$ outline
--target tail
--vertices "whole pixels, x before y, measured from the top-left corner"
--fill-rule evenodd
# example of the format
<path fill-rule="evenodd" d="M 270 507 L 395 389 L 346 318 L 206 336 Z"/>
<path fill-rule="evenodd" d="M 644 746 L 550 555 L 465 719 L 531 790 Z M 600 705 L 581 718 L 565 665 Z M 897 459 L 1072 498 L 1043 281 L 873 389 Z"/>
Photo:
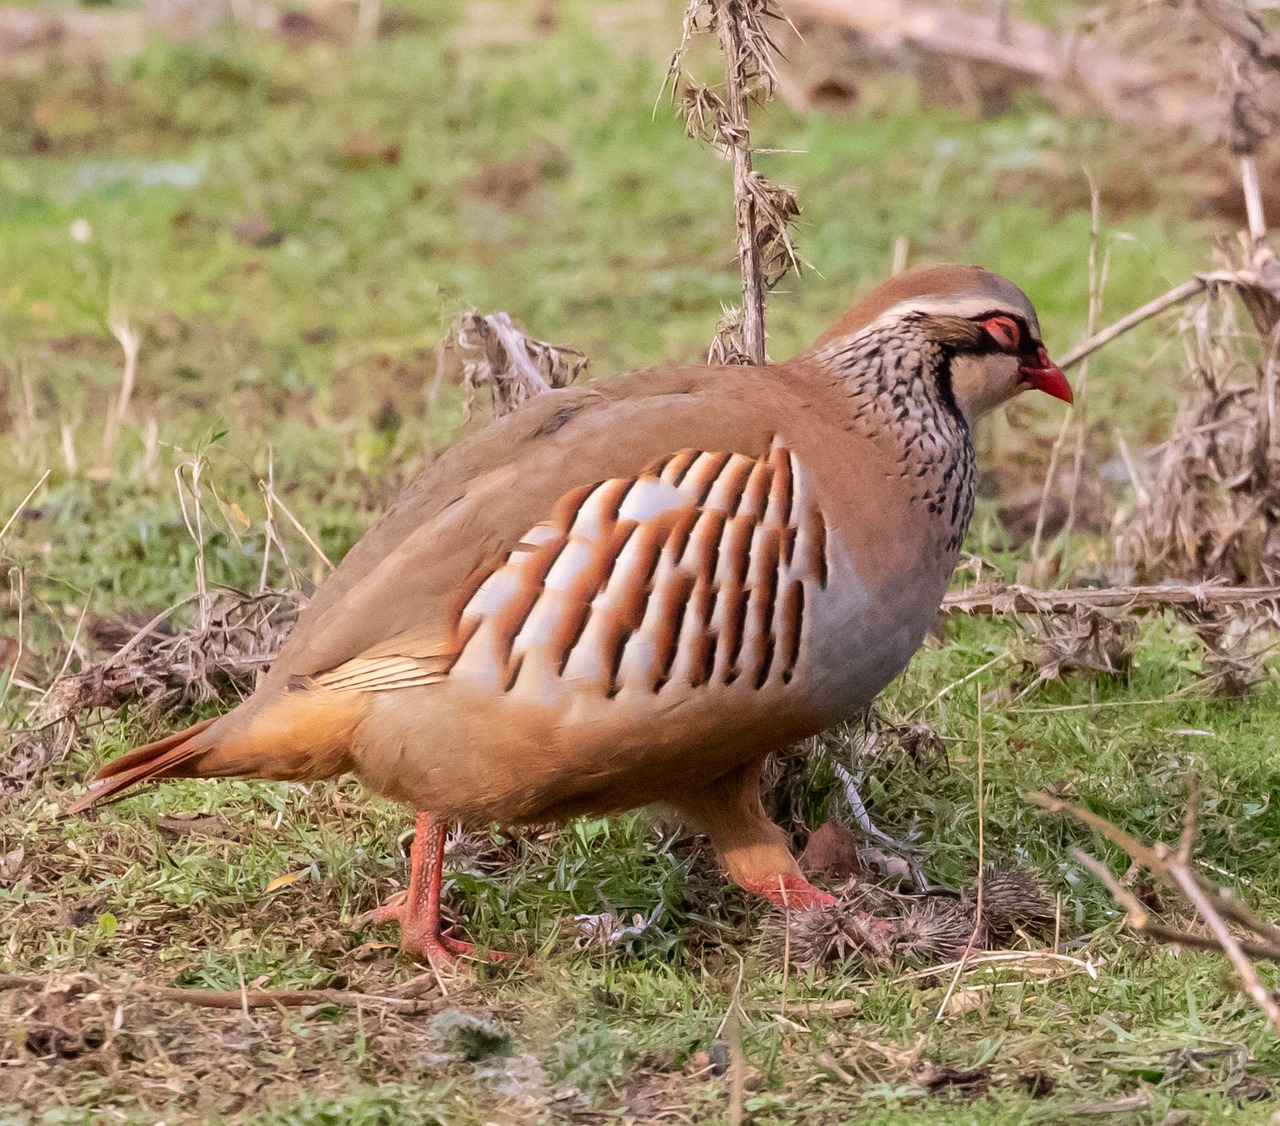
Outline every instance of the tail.
<path fill-rule="evenodd" d="M 334 777 L 352 768 L 353 734 L 364 714 L 360 694 L 305 691 L 283 695 L 266 707 L 240 708 L 224 715 L 203 721 L 163 739 L 141 746 L 102 766 L 90 782 L 88 791 L 68 808 L 74 814 L 104 802 L 118 800 L 130 787 L 145 782 L 187 777 L 208 778 L 242 776 L 276 780 L 312 780 Z"/>

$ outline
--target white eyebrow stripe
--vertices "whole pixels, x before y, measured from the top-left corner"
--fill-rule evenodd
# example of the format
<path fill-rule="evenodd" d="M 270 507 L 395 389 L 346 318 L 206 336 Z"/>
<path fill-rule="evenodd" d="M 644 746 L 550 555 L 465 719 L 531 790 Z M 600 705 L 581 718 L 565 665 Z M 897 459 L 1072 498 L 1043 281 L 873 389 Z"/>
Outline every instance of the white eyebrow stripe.
<path fill-rule="evenodd" d="M 972 318 L 988 312 L 1007 312 L 1018 316 L 1026 322 L 1032 335 L 1039 341 L 1041 333 L 1034 313 L 1011 304 L 994 295 L 958 294 L 953 296 L 915 297 L 904 300 L 884 310 L 874 320 L 859 330 L 859 334 L 900 318 L 911 313 L 929 315 L 942 314 L 966 318 Z"/>

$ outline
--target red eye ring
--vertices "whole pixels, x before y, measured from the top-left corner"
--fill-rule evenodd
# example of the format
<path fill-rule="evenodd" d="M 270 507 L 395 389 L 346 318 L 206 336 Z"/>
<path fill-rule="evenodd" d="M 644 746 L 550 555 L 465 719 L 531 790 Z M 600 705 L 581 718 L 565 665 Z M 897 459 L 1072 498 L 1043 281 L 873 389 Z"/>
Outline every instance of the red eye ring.
<path fill-rule="evenodd" d="M 1016 352 L 1020 350 L 1021 344 L 1021 331 L 1019 325 L 1012 318 L 1001 315 L 996 315 L 979 322 L 981 326 L 998 346 L 1002 349 L 1009 352 Z"/>

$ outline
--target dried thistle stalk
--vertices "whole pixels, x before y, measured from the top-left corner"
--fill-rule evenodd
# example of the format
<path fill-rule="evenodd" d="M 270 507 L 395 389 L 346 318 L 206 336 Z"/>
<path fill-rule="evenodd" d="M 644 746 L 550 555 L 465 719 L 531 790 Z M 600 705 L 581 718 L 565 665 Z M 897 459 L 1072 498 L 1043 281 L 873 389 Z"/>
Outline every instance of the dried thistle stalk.
<path fill-rule="evenodd" d="M 766 363 L 765 297 L 792 269 L 798 272 L 801 264 L 787 229 L 800 212 L 794 190 L 771 182 L 753 168 L 748 105 L 767 102 L 777 89 L 777 74 L 773 60 L 774 46 L 767 27 L 768 20 L 783 18 L 770 0 L 690 0 L 684 14 L 682 41 L 672 58 L 668 73 L 674 91 L 679 93 L 687 134 L 724 148 L 732 161 L 738 255 L 742 276 L 742 306 L 725 310 L 708 353 L 709 363 Z M 686 77 L 682 66 L 690 39 L 699 32 L 717 33 L 725 63 L 723 95 L 707 86 Z"/>
<path fill-rule="evenodd" d="M 534 338 L 516 327 L 508 313 L 500 312 L 483 315 L 469 309 L 455 318 L 440 344 L 437 357 L 437 385 L 459 370 L 465 392 L 464 415 L 469 420 L 480 397 L 487 393 L 494 417 L 500 417 L 536 394 L 572 383 L 589 365 L 588 359 L 581 351 Z"/>

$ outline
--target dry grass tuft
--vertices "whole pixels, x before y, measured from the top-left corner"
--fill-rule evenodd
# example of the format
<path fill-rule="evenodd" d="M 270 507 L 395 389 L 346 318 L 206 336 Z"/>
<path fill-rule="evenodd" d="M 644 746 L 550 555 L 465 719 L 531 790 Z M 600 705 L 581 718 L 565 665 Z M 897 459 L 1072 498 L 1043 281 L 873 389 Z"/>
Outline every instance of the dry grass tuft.
<path fill-rule="evenodd" d="M 1280 577 L 1280 335 L 1276 327 L 1280 318 L 1268 287 L 1238 285 L 1231 288 L 1254 299 L 1261 332 L 1252 336 L 1239 325 L 1238 308 L 1217 285 L 1183 321 L 1183 340 L 1193 387 L 1180 408 L 1169 439 L 1157 450 L 1158 460 L 1150 469 L 1129 458 L 1135 496 L 1132 512 L 1119 516 L 1115 548 L 1119 564 L 1144 580 L 1221 578 L 1231 582 L 1274 584 Z M 1280 294 L 1280 261 L 1272 254 L 1266 268 L 1276 276 L 1270 282 Z"/>
<path fill-rule="evenodd" d="M 508 313 L 501 311 L 485 315 L 469 310 L 456 317 L 438 347 L 436 385 L 450 378 L 460 379 L 465 391 L 464 414 L 470 420 L 478 401 L 487 396 L 494 417 L 500 417 L 536 394 L 573 383 L 586 369 L 590 361 L 581 351 L 534 338 L 516 327 Z"/>
<path fill-rule="evenodd" d="M 132 633 L 111 657 L 79 673 L 61 676 L 35 705 L 31 719 L 38 725 L 54 724 L 100 708 L 115 710 L 131 704 L 149 715 L 190 708 L 235 694 L 248 695 L 258 673 L 275 659 L 281 636 L 298 612 L 297 596 L 289 592 L 269 590 L 251 594 L 222 588 L 208 594 L 205 619 L 175 630 L 171 619 L 196 601 L 194 596 L 166 610 Z"/>

